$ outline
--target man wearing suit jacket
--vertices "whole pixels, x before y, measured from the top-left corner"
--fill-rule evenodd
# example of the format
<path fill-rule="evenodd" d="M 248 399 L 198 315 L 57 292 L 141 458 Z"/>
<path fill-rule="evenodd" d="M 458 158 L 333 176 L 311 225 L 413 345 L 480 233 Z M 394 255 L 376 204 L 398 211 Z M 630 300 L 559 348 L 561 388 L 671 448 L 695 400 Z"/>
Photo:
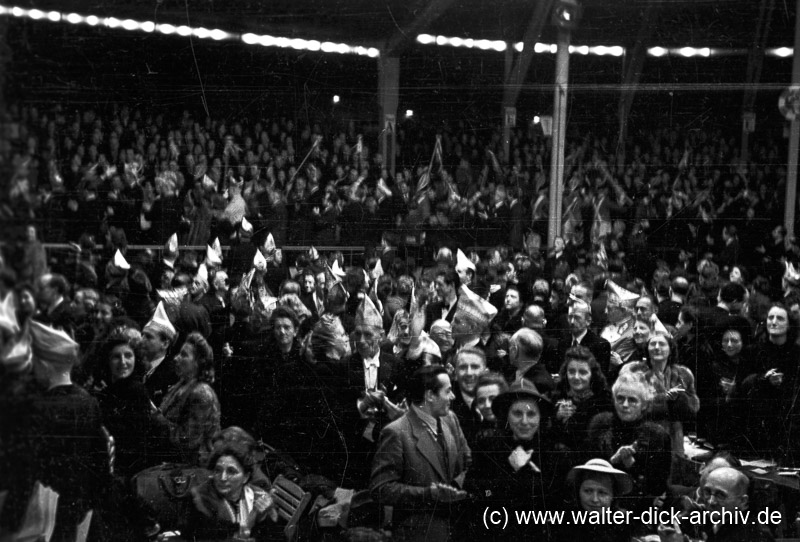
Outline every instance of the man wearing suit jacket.
<path fill-rule="evenodd" d="M 442 319 L 452 323 L 456 310 L 461 281 L 457 272 L 453 269 L 446 269 L 438 272 L 435 281 L 434 285 L 439 301 L 428 304 L 426 308 L 426 318 L 425 331 L 429 331 L 432 323 L 437 320 Z"/>
<path fill-rule="evenodd" d="M 574 346 L 585 346 L 592 352 L 603 371 L 605 375 L 609 375 L 610 357 L 610 343 L 589 329 L 591 322 L 591 306 L 583 300 L 577 300 L 572 303 L 568 310 L 568 321 L 569 331 L 560 338 L 559 345 L 559 359 L 564 359 L 566 350 Z"/>
<path fill-rule="evenodd" d="M 415 372 L 409 383 L 409 395 L 412 405 L 409 411 L 382 430 L 380 445 L 373 461 L 371 487 L 372 498 L 380 505 L 393 507 L 393 541 L 423 541 L 444 542 L 450 538 L 451 524 L 459 513 L 457 502 L 467 498 L 467 493 L 461 490 L 465 473 L 471 462 L 471 452 L 455 416 L 450 410 L 450 404 L 454 397 L 449 377 L 444 367 L 431 365 L 421 368 Z"/>
<path fill-rule="evenodd" d="M 398 404 L 402 398 L 402 391 L 398 386 L 396 371 L 397 360 L 391 354 L 381 351 L 380 345 L 383 337 L 382 318 L 369 297 L 365 296 L 358 308 L 355 319 L 354 339 L 356 351 L 350 358 L 346 370 L 346 388 L 341 395 L 345 402 L 343 408 L 352 422 L 349 427 L 347 436 L 357 462 L 354 471 L 364 475 L 357 487 L 363 487 L 368 484 L 369 466 L 379 438 L 381 429 L 390 422 L 400 417 L 404 412 Z"/>
<path fill-rule="evenodd" d="M 145 326 L 142 333 L 143 341 L 143 357 L 146 371 L 143 380 L 150 399 L 157 408 L 169 389 L 178 380 L 173 359 L 167 359 L 168 349 L 177 336 L 176 330 L 170 321 L 165 311 L 163 302 L 160 302 L 152 318 Z"/>

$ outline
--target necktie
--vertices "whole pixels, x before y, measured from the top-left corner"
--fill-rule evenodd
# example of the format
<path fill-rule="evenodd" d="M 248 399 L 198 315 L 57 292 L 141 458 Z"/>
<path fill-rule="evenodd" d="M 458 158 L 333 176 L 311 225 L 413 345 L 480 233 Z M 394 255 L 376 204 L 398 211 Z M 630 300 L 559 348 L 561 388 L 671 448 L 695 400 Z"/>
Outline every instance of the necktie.
<path fill-rule="evenodd" d="M 441 418 L 437 418 L 437 436 L 436 434 L 437 441 L 440 447 L 442 458 L 442 462 L 444 469 L 445 473 L 449 476 L 449 463 L 448 452 L 442 426 Z"/>
<path fill-rule="evenodd" d="M 572 347 L 576 347 L 579 346 L 577 339 L 573 338 L 572 345 Z"/>

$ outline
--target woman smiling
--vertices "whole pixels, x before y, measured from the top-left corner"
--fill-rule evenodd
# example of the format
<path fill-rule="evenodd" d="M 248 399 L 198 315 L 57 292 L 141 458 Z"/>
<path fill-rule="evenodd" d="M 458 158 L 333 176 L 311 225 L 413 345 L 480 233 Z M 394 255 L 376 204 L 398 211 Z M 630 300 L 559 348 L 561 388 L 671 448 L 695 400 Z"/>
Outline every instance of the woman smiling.
<path fill-rule="evenodd" d="M 694 375 L 689 369 L 677 363 L 677 348 L 671 336 L 664 330 L 657 330 L 652 332 L 648 342 L 649 363 L 633 363 L 623 366 L 622 372 L 643 372 L 645 378 L 655 391 L 652 407 L 650 411 L 650 418 L 659 423 L 671 433 L 673 450 L 677 453 L 683 454 L 683 423 L 694 420 L 700 407 L 700 402 L 696 392 Z"/>
<path fill-rule="evenodd" d="M 552 410 L 551 402 L 540 394 L 532 382 L 522 379 L 492 401 L 491 408 L 497 420 L 498 435 L 476 443 L 473 452 L 473 464 L 467 480 L 467 490 L 476 497 L 474 521 L 479 523 L 484 509 L 488 506 L 494 509 L 505 506 L 512 510 L 546 510 L 557 508 L 562 502 L 560 491 L 567 468 L 567 462 L 563 446 L 553 445 L 547 431 Z M 484 534 L 483 539 L 494 540 L 523 539 L 538 534 L 545 537 L 547 526 L 509 526 L 507 531 L 487 531 L 475 524 L 475 529 L 469 531 L 469 539 L 475 539 L 479 532 Z"/>
<path fill-rule="evenodd" d="M 98 372 L 104 387 L 97 392 L 104 425 L 116 441 L 115 470 L 124 475 L 130 475 L 159 461 L 153 453 L 154 440 L 160 426 L 156 412 L 141 381 L 142 367 L 139 362 L 137 341 L 124 333 L 114 333 L 103 346 L 101 359 L 106 360 Z"/>
<path fill-rule="evenodd" d="M 630 496 L 625 499 L 624 507 L 637 513 L 651 506 L 655 498 L 666 491 L 671 466 L 670 437 L 666 430 L 659 425 L 645 420 L 654 398 L 654 391 L 642 372 L 622 372 L 613 386 L 614 412 L 600 413 L 590 421 L 588 432 L 588 447 L 599 457 L 607 460 L 616 468 L 628 473 L 632 478 L 634 486 Z"/>
<path fill-rule="evenodd" d="M 599 365 L 590 350 L 585 347 L 579 346 L 568 349 L 560 371 L 559 383 L 553 398 L 556 405 L 556 410 L 553 428 L 553 439 L 573 450 L 584 450 L 589 422 L 598 413 L 611 411 L 613 407 L 610 393 L 607 387 L 606 380 Z"/>

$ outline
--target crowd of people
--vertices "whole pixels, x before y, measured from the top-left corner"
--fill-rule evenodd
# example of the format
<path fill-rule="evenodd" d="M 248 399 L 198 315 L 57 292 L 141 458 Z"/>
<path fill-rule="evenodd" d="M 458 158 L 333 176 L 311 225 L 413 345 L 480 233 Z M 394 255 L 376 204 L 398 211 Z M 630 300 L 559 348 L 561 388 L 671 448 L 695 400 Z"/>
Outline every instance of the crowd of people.
<path fill-rule="evenodd" d="M 0 531 L 13 533 L 30 526 L 27 510 L 58 494 L 52 540 L 73 540 L 83 529 L 91 540 L 153 539 L 175 530 L 183 540 L 271 539 L 283 536 L 273 482 L 283 475 L 322 502 L 302 530 L 308 538 L 427 540 L 467 539 L 620 540 L 659 535 L 662 539 L 769 540 L 773 534 L 752 525 L 701 525 L 695 533 L 674 525 L 571 523 L 494 527 L 487 510 L 643 511 L 656 506 L 717 511 L 759 507 L 736 457 L 764 458 L 796 466 L 800 347 L 800 252 L 782 224 L 773 223 L 785 177 L 771 145 L 757 146 L 746 164 L 737 160 L 734 144 L 720 133 L 663 131 L 616 151 L 600 136 L 570 142 L 562 234 L 549 250 L 542 246 L 548 221 L 547 142 L 532 129 L 516 131 L 507 160 L 495 134 L 483 140 L 460 126 L 447 128 L 426 148 L 419 134 L 397 130 L 402 157 L 418 156 L 394 178 L 353 126 L 331 137 L 317 126 L 295 127 L 292 120 L 198 123 L 186 112 L 176 120 L 123 107 L 105 113 L 19 108 L 21 145 L 13 154 L 13 177 L 2 212 L 20 225 L 20 242 L 6 241 L 0 268 L 2 392 Z M 173 522 L 143 497 L 145 474 L 177 470 L 193 473 L 184 508 Z M 687 490 L 675 472 L 690 433 L 722 450 Z M 415 259 L 401 244 L 406 235 L 428 232 L 429 256 Z M 337 244 L 367 247 L 347 261 L 340 251 L 314 248 Z M 48 250 L 42 242 L 68 243 L 66 249 Z"/>

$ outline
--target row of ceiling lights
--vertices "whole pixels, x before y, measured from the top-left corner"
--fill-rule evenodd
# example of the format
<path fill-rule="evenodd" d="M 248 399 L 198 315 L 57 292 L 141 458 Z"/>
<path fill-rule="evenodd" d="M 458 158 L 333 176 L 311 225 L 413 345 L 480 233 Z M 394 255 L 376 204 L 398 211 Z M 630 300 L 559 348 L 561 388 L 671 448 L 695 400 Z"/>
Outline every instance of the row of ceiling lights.
<path fill-rule="evenodd" d="M 112 17 L 85 16 L 75 13 L 64 14 L 57 11 L 46 12 L 36 9 L 4 6 L 0 5 L 0 15 L 11 15 L 16 17 L 76 24 L 86 24 L 90 26 L 102 26 L 113 29 L 120 28 L 131 31 L 155 32 L 167 35 L 194 36 L 201 39 L 225 40 L 238 39 L 249 45 L 259 44 L 265 46 L 288 48 L 299 50 L 321 51 L 326 53 L 355 54 L 374 58 L 379 56 L 379 50 L 373 47 L 353 46 L 348 44 L 253 34 L 249 33 L 241 34 L 233 33 L 218 29 L 195 28 L 184 25 L 159 24 L 149 21 L 142 22 L 129 19 L 124 20 Z"/>
<path fill-rule="evenodd" d="M 438 36 L 427 34 L 419 34 L 417 38 L 417 42 L 424 45 L 430 45 L 472 48 L 502 52 L 506 50 L 509 44 L 501 40 L 477 40 L 469 38 Z M 747 54 L 747 49 L 722 49 L 686 47 L 676 48 L 652 47 L 647 50 L 649 56 L 657 57 L 670 56 L 696 57 L 724 56 L 734 54 Z M 620 57 L 625 54 L 625 49 L 621 46 L 604 46 L 570 45 L 569 50 L 571 54 Z M 766 55 L 784 58 L 793 56 L 793 49 L 788 47 L 766 49 Z M 538 42 L 534 44 L 534 53 L 557 53 L 557 45 Z M 522 52 L 524 48 L 524 42 L 517 42 L 513 46 L 516 51 Z"/>
<path fill-rule="evenodd" d="M 131 31 L 156 32 L 166 35 L 194 36 L 201 39 L 225 40 L 238 39 L 249 45 L 256 45 L 343 54 L 353 54 L 375 58 L 380 55 L 379 49 L 372 47 L 356 46 L 340 43 L 261 35 L 251 33 L 239 34 L 217 29 L 195 28 L 184 25 L 159 24 L 149 21 L 141 22 L 130 19 L 123 20 L 112 17 L 85 16 L 74 13 L 65 14 L 57 11 L 44 11 L 36 9 L 27 9 L 15 6 L 11 7 L 0 5 L 0 15 L 11 15 L 16 17 L 95 26 L 103 26 L 114 29 L 119 28 Z M 508 46 L 506 41 L 439 36 L 420 34 L 415 41 L 424 45 L 450 46 L 504 52 Z M 648 49 L 648 55 L 655 57 L 672 56 L 695 57 L 705 57 L 747 53 L 747 49 L 738 49 L 734 50 L 690 47 L 674 48 L 653 47 Z M 574 54 L 618 57 L 624 55 L 625 49 L 620 46 L 602 46 L 570 45 L 570 53 Z M 766 49 L 766 55 L 784 58 L 793 56 L 793 49 L 788 47 Z M 536 43 L 533 47 L 536 53 L 557 53 L 557 44 Z M 524 48 L 523 42 L 517 42 L 513 46 L 516 51 L 521 52 Z"/>

